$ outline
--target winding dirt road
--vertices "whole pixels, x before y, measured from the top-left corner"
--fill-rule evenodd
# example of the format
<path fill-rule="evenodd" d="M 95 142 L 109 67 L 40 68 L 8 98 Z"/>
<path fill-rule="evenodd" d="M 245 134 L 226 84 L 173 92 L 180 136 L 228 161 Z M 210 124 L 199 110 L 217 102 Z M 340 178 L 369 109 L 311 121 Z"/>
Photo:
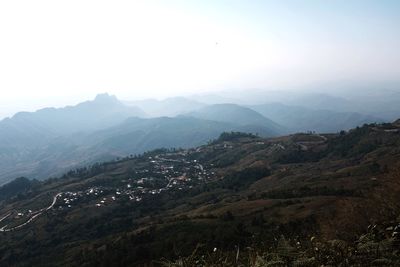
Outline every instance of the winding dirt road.
<path fill-rule="evenodd" d="M 25 222 L 12 228 L 6 229 L 7 225 L 4 226 L 0 228 L 0 232 L 8 232 L 17 230 L 27 225 L 33 221 L 33 220 L 39 216 L 45 211 L 47 211 L 53 208 L 57 201 L 57 198 L 62 195 L 61 191 L 60 193 L 57 193 L 53 198 L 51 205 L 46 208 L 44 208 L 34 212 L 32 212 L 33 215 Z M 1 222 L 10 216 L 12 214 L 10 211 L 10 213 L 0 219 L 0 223 Z"/>

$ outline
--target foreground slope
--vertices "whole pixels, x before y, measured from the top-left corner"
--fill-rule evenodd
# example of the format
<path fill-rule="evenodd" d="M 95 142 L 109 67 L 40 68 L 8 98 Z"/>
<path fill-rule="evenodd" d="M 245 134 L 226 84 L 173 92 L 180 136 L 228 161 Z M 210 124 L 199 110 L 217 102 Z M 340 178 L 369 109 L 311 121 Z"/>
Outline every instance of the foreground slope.
<path fill-rule="evenodd" d="M 172 259 L 191 254 L 200 243 L 208 254 L 213 250 L 230 252 L 247 246 L 268 248 L 275 245 L 282 237 L 306 244 L 311 237 L 323 240 L 339 239 L 343 242 L 353 242 L 373 224 L 388 225 L 388 230 L 379 239 L 396 242 L 395 229 L 400 213 L 399 175 L 400 165 L 400 129 L 398 124 L 368 125 L 344 133 L 327 135 L 298 134 L 279 138 L 265 139 L 241 133 L 224 134 L 213 143 L 190 150 L 156 150 L 140 156 L 71 171 L 59 179 L 51 180 L 27 187 L 25 182 L 20 192 L 11 187 L 15 196 L 1 201 L 0 228 L 2 240 L 0 247 L 0 258 L 3 264 L 26 266 L 78 265 L 93 266 L 141 266 L 162 258 Z M 388 248 L 393 249 L 394 243 L 387 243 Z M 356 254 L 357 259 L 364 256 Z"/>

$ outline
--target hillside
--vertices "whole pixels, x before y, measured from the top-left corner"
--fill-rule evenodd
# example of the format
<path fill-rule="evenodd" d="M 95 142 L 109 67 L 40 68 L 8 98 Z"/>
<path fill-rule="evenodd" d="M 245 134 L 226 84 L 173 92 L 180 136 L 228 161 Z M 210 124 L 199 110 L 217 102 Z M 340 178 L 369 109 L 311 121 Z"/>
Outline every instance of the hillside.
<path fill-rule="evenodd" d="M 385 253 L 375 254 L 373 248 L 356 249 L 353 255 L 341 256 L 345 261 L 359 264 L 384 259 L 388 266 L 395 266 L 399 254 L 386 254 L 390 251 L 396 253 L 397 236 L 394 232 L 399 219 L 400 128 L 395 124 L 368 125 L 338 134 L 300 134 L 268 139 L 240 133 L 225 133 L 212 143 L 192 149 L 155 150 L 142 155 L 71 171 L 58 179 L 53 179 L 26 187 L 15 197 L 0 201 L 0 230 L 3 241 L 0 245 L 0 260 L 6 265 L 31 266 L 75 265 L 94 266 L 147 266 L 151 262 L 158 266 L 154 260 L 169 259 L 191 255 L 201 243 L 198 251 L 211 258 L 214 250 L 222 258 L 240 247 L 241 255 L 248 254 L 244 248 L 251 246 L 256 251 L 282 245 L 283 239 L 306 246 L 316 238 L 320 244 L 331 244 L 329 240 L 339 240 L 335 244 L 367 244 L 357 240 L 370 229 L 368 225 L 381 225 L 384 231 L 374 238 L 385 243 Z M 314 264 L 308 266 L 332 265 L 330 253 L 314 254 Z M 299 254 L 285 254 L 286 262 L 293 262 Z M 296 247 L 297 252 L 306 248 Z M 291 245 L 285 245 L 287 252 Z"/>

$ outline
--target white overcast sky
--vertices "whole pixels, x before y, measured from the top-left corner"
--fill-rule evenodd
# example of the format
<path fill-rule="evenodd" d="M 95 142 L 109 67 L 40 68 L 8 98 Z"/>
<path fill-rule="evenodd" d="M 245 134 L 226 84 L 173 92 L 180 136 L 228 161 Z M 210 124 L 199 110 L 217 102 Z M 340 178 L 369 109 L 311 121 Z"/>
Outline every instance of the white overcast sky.
<path fill-rule="evenodd" d="M 0 118 L 20 110 L 31 110 L 46 106 L 61 106 L 92 98 L 98 93 L 108 92 L 124 99 L 135 99 L 149 97 L 163 98 L 169 96 L 235 88 L 275 88 L 346 79 L 355 80 L 397 80 L 400 75 L 400 1 L 388 0 L 338 0 L 334 1 L 316 0 L 245 0 L 151 1 L 51 0 L 47 1 L 37 0 L 33 1 L 5 0 L 0 2 Z"/>

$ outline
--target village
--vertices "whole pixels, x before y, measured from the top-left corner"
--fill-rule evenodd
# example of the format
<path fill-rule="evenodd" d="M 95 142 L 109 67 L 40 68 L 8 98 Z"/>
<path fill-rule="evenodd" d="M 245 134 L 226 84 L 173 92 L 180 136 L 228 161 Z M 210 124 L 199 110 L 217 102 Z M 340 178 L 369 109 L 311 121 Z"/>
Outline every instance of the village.
<path fill-rule="evenodd" d="M 189 159 L 190 152 L 186 150 L 183 151 L 162 153 L 147 157 L 139 167 L 133 169 L 127 176 L 120 179 L 110 178 L 111 183 L 107 185 L 98 185 L 75 191 L 57 192 L 52 199 L 52 203 L 48 206 L 37 210 L 25 209 L 9 211 L 6 215 L 2 215 L 0 219 L 0 232 L 10 232 L 18 230 L 33 222 L 37 217 L 41 216 L 44 212 L 52 210 L 53 212 L 62 211 L 67 211 L 77 207 L 88 206 L 94 209 L 101 208 L 127 201 L 137 203 L 144 201 L 148 198 L 153 198 L 165 192 L 170 192 L 188 190 L 199 184 L 210 182 L 216 178 L 216 174 L 208 169 L 213 166 L 206 167 L 195 159 Z M 191 152 L 197 152 L 192 149 Z"/>

